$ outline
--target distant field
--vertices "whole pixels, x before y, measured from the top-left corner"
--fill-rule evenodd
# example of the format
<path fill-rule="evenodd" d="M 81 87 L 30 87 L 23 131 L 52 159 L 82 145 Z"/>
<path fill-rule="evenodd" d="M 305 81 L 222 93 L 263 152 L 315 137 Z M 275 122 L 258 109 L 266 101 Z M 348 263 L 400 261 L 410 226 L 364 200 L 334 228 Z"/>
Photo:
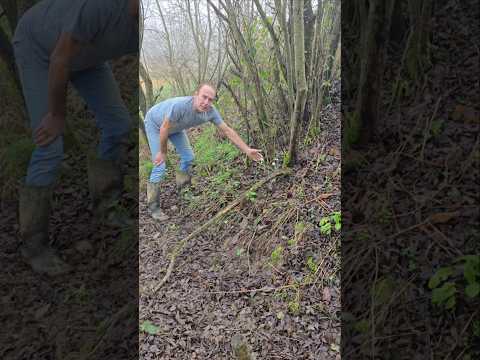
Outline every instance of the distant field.
<path fill-rule="evenodd" d="M 159 88 L 167 82 L 167 80 L 166 79 L 152 78 L 152 81 L 154 89 L 158 89 Z"/>

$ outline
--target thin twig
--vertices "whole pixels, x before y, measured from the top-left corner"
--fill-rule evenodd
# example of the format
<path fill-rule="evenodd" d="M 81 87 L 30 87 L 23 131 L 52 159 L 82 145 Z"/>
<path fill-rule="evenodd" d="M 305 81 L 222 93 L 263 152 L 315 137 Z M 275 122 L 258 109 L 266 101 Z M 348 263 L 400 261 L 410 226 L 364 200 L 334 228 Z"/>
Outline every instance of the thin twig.
<path fill-rule="evenodd" d="M 267 287 L 255 289 L 245 289 L 241 290 L 225 291 L 217 291 L 207 292 L 205 293 L 212 294 L 229 294 L 257 292 L 269 292 L 273 291 L 282 290 L 286 288 L 296 287 L 298 285 L 296 284 L 289 284 L 291 285 L 286 285 L 278 287 Z"/>

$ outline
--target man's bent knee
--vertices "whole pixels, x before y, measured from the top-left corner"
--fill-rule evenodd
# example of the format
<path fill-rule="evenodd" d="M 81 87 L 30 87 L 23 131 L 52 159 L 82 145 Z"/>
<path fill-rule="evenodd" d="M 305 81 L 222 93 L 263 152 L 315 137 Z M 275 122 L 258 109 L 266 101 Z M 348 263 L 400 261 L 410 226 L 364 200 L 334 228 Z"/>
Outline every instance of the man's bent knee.
<path fill-rule="evenodd" d="M 48 145 L 38 147 L 33 151 L 27 172 L 26 185 L 33 186 L 47 186 L 52 184 L 56 179 L 63 157 L 63 139 L 59 137 Z"/>

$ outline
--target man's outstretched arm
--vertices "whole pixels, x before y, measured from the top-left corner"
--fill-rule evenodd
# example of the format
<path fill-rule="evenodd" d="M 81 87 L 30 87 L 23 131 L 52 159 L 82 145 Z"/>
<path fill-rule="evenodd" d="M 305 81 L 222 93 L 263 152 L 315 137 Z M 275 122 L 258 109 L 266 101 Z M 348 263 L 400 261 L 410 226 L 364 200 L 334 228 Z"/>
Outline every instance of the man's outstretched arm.
<path fill-rule="evenodd" d="M 240 137 L 234 130 L 224 123 L 221 123 L 218 127 L 227 138 L 233 143 L 244 153 L 250 158 L 255 161 L 263 161 L 263 157 L 260 150 L 249 147 Z"/>

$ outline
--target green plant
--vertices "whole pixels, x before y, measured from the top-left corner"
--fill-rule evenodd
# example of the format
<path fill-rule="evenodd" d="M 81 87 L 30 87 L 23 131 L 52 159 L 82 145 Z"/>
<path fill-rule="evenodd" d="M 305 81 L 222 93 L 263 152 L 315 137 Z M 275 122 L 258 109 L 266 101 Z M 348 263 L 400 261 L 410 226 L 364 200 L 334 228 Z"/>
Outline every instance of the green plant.
<path fill-rule="evenodd" d="M 140 331 L 151 335 L 155 335 L 158 333 L 159 329 L 158 327 L 151 322 L 147 320 L 148 321 L 144 321 L 140 326 Z"/>
<path fill-rule="evenodd" d="M 333 212 L 331 216 L 331 218 L 334 222 L 336 231 L 340 231 L 341 229 L 341 212 Z"/>
<path fill-rule="evenodd" d="M 333 221 L 335 231 L 337 231 L 337 232 L 341 230 L 341 212 L 337 211 L 336 212 L 332 212 L 329 216 L 323 217 L 320 220 L 320 230 L 321 234 L 326 235 L 331 235 L 332 229 L 332 223 Z"/>
<path fill-rule="evenodd" d="M 320 219 L 320 230 L 321 234 L 326 235 L 330 235 L 331 233 L 331 222 L 329 217 L 324 217 Z"/>
<path fill-rule="evenodd" d="M 295 224 L 295 229 L 294 227 L 295 234 L 294 232 L 294 237 L 288 240 L 287 242 L 288 246 L 292 247 L 297 245 L 298 241 L 299 242 L 303 235 L 306 230 L 306 225 L 304 222 L 300 221 Z"/>
<path fill-rule="evenodd" d="M 290 161 L 290 156 L 289 152 L 285 152 L 283 156 L 283 166 L 285 167 L 289 165 Z"/>
<path fill-rule="evenodd" d="M 194 146 L 196 157 L 195 163 L 200 173 L 207 176 L 213 168 L 220 166 L 221 171 L 226 162 L 231 162 L 239 155 L 239 151 L 230 141 L 219 141 L 215 136 L 215 127 L 206 127 L 196 139 Z M 229 175 L 225 175 L 227 178 Z"/>
<path fill-rule="evenodd" d="M 417 258 L 415 250 L 411 250 L 413 249 L 406 247 L 408 248 L 405 248 L 400 250 L 400 254 L 408 259 L 408 269 L 411 271 L 415 271 L 417 268 Z"/>
<path fill-rule="evenodd" d="M 311 273 L 316 273 L 318 269 L 318 266 L 313 258 L 314 257 L 308 257 L 307 262 L 307 266 Z"/>
<path fill-rule="evenodd" d="M 369 322 L 365 319 L 361 320 L 360 320 L 354 323 L 353 328 L 356 331 L 364 334 L 368 332 L 369 330 Z"/>
<path fill-rule="evenodd" d="M 176 231 L 180 229 L 178 228 L 180 228 L 178 224 L 174 223 L 168 225 L 168 229 L 171 231 Z"/>
<path fill-rule="evenodd" d="M 367 230 L 361 230 L 357 233 L 356 237 L 358 240 L 364 242 L 369 240 L 370 236 Z"/>
<path fill-rule="evenodd" d="M 441 120 L 433 120 L 431 124 L 430 132 L 433 137 L 438 137 L 441 133 L 443 129 L 444 124 L 443 120 L 439 119 Z"/>
<path fill-rule="evenodd" d="M 321 129 L 317 126 L 309 126 L 307 133 L 304 139 L 304 145 L 308 146 L 314 143 L 319 137 L 321 133 Z"/>
<path fill-rule="evenodd" d="M 256 200 L 257 194 L 256 192 L 252 191 L 248 191 L 246 194 L 246 198 L 250 201 L 254 202 Z"/>
<path fill-rule="evenodd" d="M 89 297 L 89 293 L 86 288 L 84 283 L 78 288 L 71 288 L 67 290 L 65 295 L 64 302 L 67 303 L 69 302 L 79 304 L 84 304 L 88 302 Z"/>
<path fill-rule="evenodd" d="M 144 161 L 140 161 L 139 168 L 139 178 L 142 183 L 146 183 L 146 182 L 150 175 L 151 171 L 153 168 L 153 163 L 149 160 L 142 160 Z"/>
<path fill-rule="evenodd" d="M 243 254 L 245 250 L 242 248 L 237 248 L 235 252 L 236 256 L 238 256 L 238 257 L 242 255 Z"/>
<path fill-rule="evenodd" d="M 271 262 L 273 265 L 277 264 L 281 261 L 284 249 L 281 245 L 278 245 L 272 252 L 270 258 Z"/>
<path fill-rule="evenodd" d="M 473 333 L 474 337 L 480 338 L 480 320 L 474 320 L 472 325 L 473 329 Z"/>
<path fill-rule="evenodd" d="M 289 312 L 293 314 L 294 315 L 298 315 L 300 311 L 300 305 L 298 301 L 294 300 L 288 303 L 288 308 Z"/>
<path fill-rule="evenodd" d="M 9 177 L 14 178 L 20 177 L 27 167 L 31 154 L 35 147 L 31 139 L 27 137 L 18 137 L 9 143 L 3 155 L 2 161 L 4 174 L 9 174 Z"/>
<path fill-rule="evenodd" d="M 463 270 L 465 280 L 467 284 L 465 290 L 466 295 L 471 298 L 478 297 L 480 292 L 480 255 L 467 255 L 463 257 L 464 265 Z"/>
<path fill-rule="evenodd" d="M 361 125 L 359 117 L 357 112 L 347 112 L 345 115 L 345 122 L 344 129 L 345 129 L 344 133 L 345 135 L 342 140 L 342 148 L 346 148 L 344 149 L 347 150 L 351 147 L 351 145 L 355 144 L 359 141 L 360 137 L 360 133 Z"/>
<path fill-rule="evenodd" d="M 297 243 L 296 238 L 292 238 L 287 241 L 288 246 L 292 247 L 296 245 Z"/>
<path fill-rule="evenodd" d="M 213 177 L 213 183 L 216 185 L 223 185 L 230 179 L 232 175 L 232 171 L 228 170 L 223 170 L 222 168 L 222 170 L 218 172 L 218 174 Z"/>
<path fill-rule="evenodd" d="M 442 306 L 446 309 L 453 309 L 456 304 L 457 285 L 463 285 L 466 297 L 471 299 L 479 296 L 480 292 L 480 255 L 467 255 L 457 258 L 452 265 L 439 268 L 429 280 L 428 286 L 432 291 L 432 296 L 431 301 L 433 305 Z M 461 274 L 463 276 L 463 282 Z"/>
<path fill-rule="evenodd" d="M 372 289 L 372 293 L 375 305 L 381 305 L 389 303 L 391 299 L 395 296 L 395 292 L 397 288 L 398 284 L 397 280 L 391 277 L 387 276 L 388 277 L 382 277 L 375 281 L 374 286 Z"/>

